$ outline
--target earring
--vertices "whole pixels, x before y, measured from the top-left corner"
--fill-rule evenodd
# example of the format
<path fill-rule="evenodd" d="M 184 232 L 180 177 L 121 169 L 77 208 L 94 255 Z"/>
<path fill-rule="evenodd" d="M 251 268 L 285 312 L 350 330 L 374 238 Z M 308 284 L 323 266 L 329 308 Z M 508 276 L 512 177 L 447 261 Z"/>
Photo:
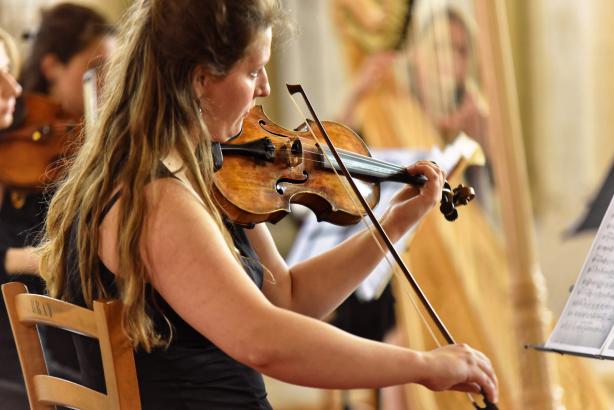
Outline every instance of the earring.
<path fill-rule="evenodd" d="M 202 114 L 203 111 L 202 106 L 202 102 L 201 97 L 198 97 L 196 103 L 197 101 L 197 103 L 199 114 Z"/>

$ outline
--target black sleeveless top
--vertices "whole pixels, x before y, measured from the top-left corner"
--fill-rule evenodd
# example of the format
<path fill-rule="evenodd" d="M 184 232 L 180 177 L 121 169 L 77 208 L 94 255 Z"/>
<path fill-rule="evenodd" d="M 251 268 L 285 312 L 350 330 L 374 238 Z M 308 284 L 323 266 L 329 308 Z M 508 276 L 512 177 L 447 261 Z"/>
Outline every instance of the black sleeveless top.
<path fill-rule="evenodd" d="M 204 409 L 271 409 L 262 377 L 258 372 L 238 362 L 226 354 L 182 319 L 152 287 L 148 285 L 148 313 L 153 318 L 156 331 L 165 336 L 169 334 L 165 316 L 173 327 L 173 336 L 169 348 L 158 348 L 149 353 L 139 349 L 135 353 L 135 358 L 142 408 L 146 410 L 153 409 L 175 409 L 179 410 Z M 74 335 L 74 340 L 82 370 L 84 384 L 104 393 L 104 380 L 98 342 L 85 336 Z M 242 258 L 242 263 L 247 275 L 261 288 L 263 280 L 263 271 L 258 259 L 243 229 L 231 223 L 225 223 Z M 84 306 L 76 253 L 76 229 L 74 224 L 71 234 L 67 257 L 69 283 L 65 297 L 71 302 Z M 100 272 L 104 287 L 111 295 L 116 296 L 115 275 L 100 261 Z M 115 195 L 104 211 L 105 216 L 119 196 Z"/>

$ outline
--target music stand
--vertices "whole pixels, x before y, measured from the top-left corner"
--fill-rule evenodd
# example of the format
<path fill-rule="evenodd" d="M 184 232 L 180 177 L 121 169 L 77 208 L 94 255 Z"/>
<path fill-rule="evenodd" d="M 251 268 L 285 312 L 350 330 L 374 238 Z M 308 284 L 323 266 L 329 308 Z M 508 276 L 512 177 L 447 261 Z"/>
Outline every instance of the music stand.
<path fill-rule="evenodd" d="M 565 236 L 574 236 L 587 231 L 597 229 L 606 211 L 611 199 L 614 195 L 614 162 L 612 162 L 609 172 L 600 187 L 597 193 L 590 203 L 581 219 L 577 221 L 565 232 Z"/>

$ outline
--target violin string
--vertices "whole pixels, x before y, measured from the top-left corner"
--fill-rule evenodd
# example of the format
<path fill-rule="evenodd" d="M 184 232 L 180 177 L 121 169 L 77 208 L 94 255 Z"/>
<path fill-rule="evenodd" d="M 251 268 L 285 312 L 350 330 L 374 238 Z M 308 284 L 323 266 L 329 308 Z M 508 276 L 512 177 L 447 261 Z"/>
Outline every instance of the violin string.
<path fill-rule="evenodd" d="M 357 160 L 369 161 L 378 165 L 383 166 L 387 166 L 396 169 L 402 170 L 404 168 L 394 164 L 385 161 L 379 160 L 373 158 L 368 156 L 355 153 L 354 152 L 342 149 L 337 149 L 337 152 L 343 157 L 351 157 Z M 302 142 L 305 142 L 309 146 L 311 146 L 314 140 L 320 145 L 325 146 L 325 144 L 322 144 L 316 139 L 307 138 L 298 136 L 300 137 L 296 137 Z M 303 150 L 306 152 L 321 154 L 323 149 L 315 147 L 319 150 L 313 151 Z M 278 144 L 283 146 L 283 143 Z M 308 124 L 309 129 L 311 130 Z"/>
<path fill-rule="evenodd" d="M 328 165 L 332 167 L 330 162 L 314 159 L 307 158 L 303 158 L 302 162 L 306 162 L 313 163 L 323 165 Z M 386 169 L 388 170 L 383 169 L 381 170 L 382 172 L 387 171 L 391 174 L 395 174 L 400 172 L 404 170 L 404 168 L 400 167 L 397 169 Z M 331 160 L 336 162 L 333 157 Z M 336 169 L 339 167 L 335 167 Z M 315 153 L 318 154 L 320 153 Z"/>
<path fill-rule="evenodd" d="M 385 167 L 396 170 L 403 170 L 404 168 L 395 164 L 390 163 L 385 161 L 378 160 L 367 156 L 358 154 L 353 152 L 341 149 L 337 150 L 341 157 L 350 158 L 360 161 L 369 162 L 380 166 Z M 298 137 L 299 140 L 309 142 L 308 148 L 315 148 L 316 150 L 303 149 L 303 152 L 306 152 L 316 154 L 322 154 L 324 150 L 318 147 L 311 145 L 314 140 L 302 137 Z M 281 146 L 285 144 L 281 143 L 278 145 Z"/>
<path fill-rule="evenodd" d="M 406 168 L 400 167 L 381 167 L 380 171 L 384 172 L 387 171 L 391 174 L 396 174 L 401 172 Z M 302 162 L 306 162 L 313 163 L 322 165 L 326 165 L 330 164 L 326 161 L 308 158 L 303 158 Z M 241 151 L 241 148 L 230 148 L 224 147 L 224 151 Z M 313 151 L 303 151 L 305 152 L 312 153 L 316 155 L 322 155 L 322 153 L 318 151 L 319 152 Z M 372 165 L 367 163 L 366 163 L 368 165 Z"/>
<path fill-rule="evenodd" d="M 369 165 L 376 165 L 385 170 L 392 172 L 401 172 L 405 170 L 405 168 L 391 163 L 374 159 L 370 157 L 359 155 L 355 155 L 348 151 L 339 150 L 342 158 L 353 160 Z M 303 152 L 323 156 L 323 150 L 319 149 L 317 150 L 303 149 Z M 234 147 L 231 145 L 224 146 L 224 151 L 241 151 L 242 147 Z M 303 159 L 306 161 L 323 164 L 327 164 L 329 162 L 310 159 Z M 285 145 L 282 143 L 276 145 L 276 147 Z M 336 162 L 333 157 L 332 161 Z"/>
<path fill-rule="evenodd" d="M 404 169 L 404 167 L 388 162 L 376 159 L 365 155 L 361 155 L 353 152 L 341 149 L 337 149 L 338 152 L 342 158 L 350 158 L 354 159 L 358 161 L 362 161 L 378 165 L 381 167 L 386 167 L 391 169 L 400 171 Z M 325 150 L 320 149 L 322 148 L 315 147 L 319 150 L 315 153 L 320 153 Z"/>

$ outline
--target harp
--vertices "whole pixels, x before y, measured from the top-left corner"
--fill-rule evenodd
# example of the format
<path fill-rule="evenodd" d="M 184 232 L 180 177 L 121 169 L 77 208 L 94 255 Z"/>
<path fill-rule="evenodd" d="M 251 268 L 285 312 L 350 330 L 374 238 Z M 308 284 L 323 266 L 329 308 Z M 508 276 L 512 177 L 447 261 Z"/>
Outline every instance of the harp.
<path fill-rule="evenodd" d="M 545 288 L 537 257 L 528 181 L 505 5 L 504 1 L 474 0 L 469 9 L 475 23 L 474 52 L 476 56 L 476 78 L 487 108 L 487 132 L 482 142 L 489 158 L 494 186 L 492 207 L 494 218 L 490 218 L 486 203 L 481 212 L 474 212 L 454 227 L 445 227 L 427 217 L 405 256 L 431 301 L 458 340 L 464 341 L 485 352 L 493 361 L 501 382 L 501 409 L 556 409 L 569 397 L 561 397 L 560 391 L 583 389 L 578 384 L 569 384 L 568 373 L 590 374 L 577 362 L 562 369 L 557 358 L 524 350 L 523 343 L 545 340 L 550 328 L 550 315 L 545 306 Z M 379 84 L 363 96 L 356 109 L 363 135 L 371 145 L 381 147 L 408 146 L 420 148 L 443 143 L 446 137 L 424 107 L 424 101 L 411 95 L 411 85 L 403 84 L 403 76 L 409 64 L 400 65 L 384 76 Z M 376 13 L 411 4 L 406 0 L 363 1 L 362 7 L 348 7 L 347 2 L 338 0 L 336 13 L 351 71 L 358 72 L 360 65 L 374 52 L 373 43 L 363 39 L 370 36 L 372 29 L 363 25 L 359 36 L 360 13 Z M 404 344 L 421 350 L 435 347 L 406 296 L 408 292 L 397 282 L 393 282 L 397 303 L 397 318 Z M 408 385 L 404 390 L 405 400 L 417 408 L 440 409 L 468 407 L 465 399 L 454 393 L 434 393 Z M 445 113 L 455 109 L 454 99 L 461 100 L 453 85 L 443 82 L 438 93 L 451 96 L 432 105 L 431 112 Z M 463 222 L 473 225 L 474 233 L 463 235 Z M 586 390 L 595 389 L 587 377 Z M 435 6 L 427 4 L 424 8 L 433 10 Z M 605 409 L 594 402 L 592 407 Z M 399 44 L 389 40 L 387 45 Z"/>

